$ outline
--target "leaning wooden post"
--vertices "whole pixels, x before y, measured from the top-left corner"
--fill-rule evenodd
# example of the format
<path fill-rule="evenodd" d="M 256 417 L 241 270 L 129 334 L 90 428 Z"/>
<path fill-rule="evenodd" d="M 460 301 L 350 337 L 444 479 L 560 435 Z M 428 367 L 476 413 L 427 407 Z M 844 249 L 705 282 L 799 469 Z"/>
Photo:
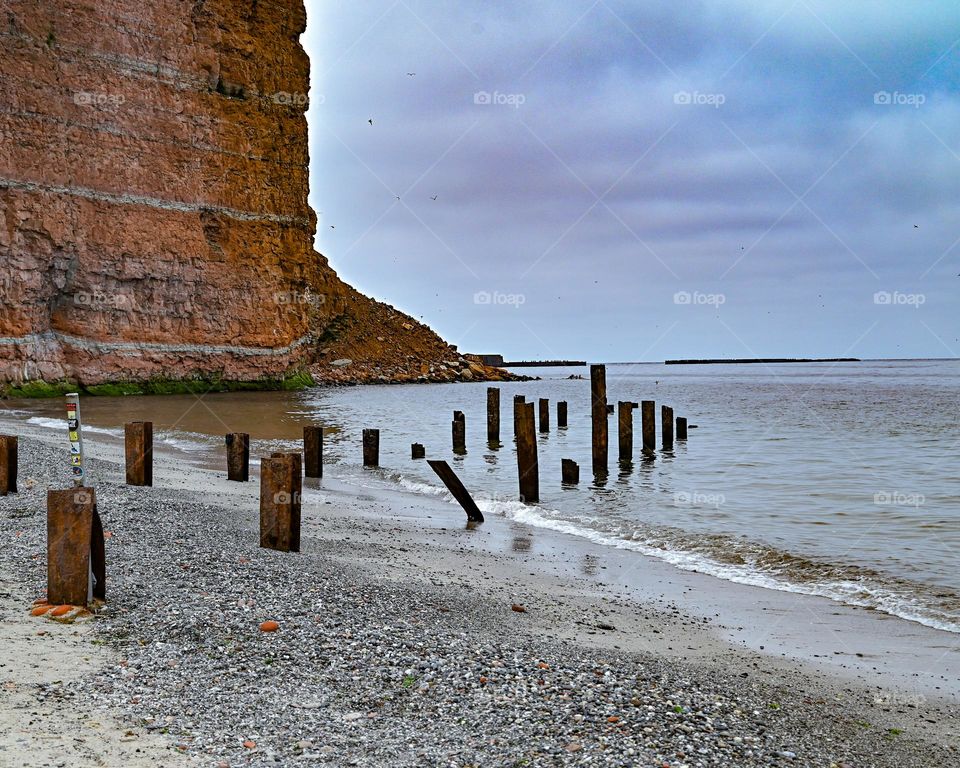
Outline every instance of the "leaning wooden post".
<path fill-rule="evenodd" d="M 628 462 L 632 461 L 633 444 L 633 409 L 637 407 L 638 403 L 621 401 L 618 404 L 618 444 L 619 450 L 618 457 L 620 462 Z"/>
<path fill-rule="evenodd" d="M 608 431 L 605 370 L 605 365 L 591 365 L 591 404 L 592 426 L 592 460 L 594 472 L 606 472 L 608 468 Z"/>
<path fill-rule="evenodd" d="M 663 405 L 661 411 L 662 448 L 665 450 L 671 450 L 673 447 L 674 437 L 673 426 L 673 408 Z"/>
<path fill-rule="evenodd" d="M 445 461 L 439 460 L 428 460 L 428 463 L 462 507 L 467 514 L 468 521 L 474 523 L 484 523 L 484 517 L 471 496 L 458 477 Z"/>
<path fill-rule="evenodd" d="M 379 429 L 363 429 L 363 463 L 364 467 L 379 467 Z"/>
<path fill-rule="evenodd" d="M 425 457 L 425 448 L 423 444 L 413 443 L 411 446 L 411 457 L 413 460 L 424 459 Z"/>
<path fill-rule="evenodd" d="M 513 400 L 514 404 L 514 438 L 516 438 L 518 433 L 518 427 L 520 415 L 520 411 L 519 406 L 525 402 L 525 395 L 515 395 Z"/>
<path fill-rule="evenodd" d="M 656 447 L 655 401 L 645 400 L 641 402 L 642 436 L 642 451 L 649 453 L 654 452 Z"/>
<path fill-rule="evenodd" d="M 688 427 L 687 418 L 683 417 L 676 417 L 676 441 L 686 441 L 688 437 L 687 432 Z"/>
<path fill-rule="evenodd" d="M 245 482 L 249 481 L 249 433 L 231 433 L 226 435 L 228 481 Z"/>
<path fill-rule="evenodd" d="M 579 466 L 573 459 L 561 459 L 561 466 L 562 484 L 579 484 Z"/>
<path fill-rule="evenodd" d="M 133 422 L 125 425 L 126 484 L 133 486 L 153 486 L 153 422 Z"/>
<path fill-rule="evenodd" d="M 261 458 L 260 519 L 260 547 L 281 551 L 299 552 L 300 544 L 302 469 L 300 455 L 276 453 L 269 458 Z"/>
<path fill-rule="evenodd" d="M 461 455 L 466 453 L 466 433 L 465 416 L 462 411 L 454 411 L 453 419 L 451 427 L 452 429 L 452 445 L 454 453 Z"/>
<path fill-rule="evenodd" d="M 566 401 L 559 401 L 557 404 L 557 425 L 558 429 L 567 428 L 568 424 L 568 406 Z"/>
<path fill-rule="evenodd" d="M 534 404 L 530 403 L 522 403 L 517 406 L 520 410 L 517 437 L 517 452 L 520 498 L 522 502 L 531 503 L 539 501 L 539 489 L 538 466 Z"/>
<path fill-rule="evenodd" d="M 0 496 L 5 496 L 11 493 L 17 493 L 18 465 L 18 436 L 0 436 Z"/>
<path fill-rule="evenodd" d="M 499 443 L 500 439 L 500 389 L 495 387 L 491 387 L 487 389 L 487 438 L 489 443 Z"/>
<path fill-rule="evenodd" d="M 549 399 L 544 398 L 540 398 L 538 402 L 539 408 L 539 432 L 544 433 L 549 433 L 550 429 L 549 404 Z"/>
<path fill-rule="evenodd" d="M 308 425 L 303 428 L 304 460 L 304 473 L 307 478 L 323 478 L 323 427 L 318 425 Z"/>
<path fill-rule="evenodd" d="M 89 605 L 95 599 L 105 600 L 105 558 L 103 529 L 97 510 L 94 488 L 78 486 L 67 490 L 52 490 L 47 493 L 47 563 L 48 573 L 47 598 L 50 603 L 83 606 Z"/>

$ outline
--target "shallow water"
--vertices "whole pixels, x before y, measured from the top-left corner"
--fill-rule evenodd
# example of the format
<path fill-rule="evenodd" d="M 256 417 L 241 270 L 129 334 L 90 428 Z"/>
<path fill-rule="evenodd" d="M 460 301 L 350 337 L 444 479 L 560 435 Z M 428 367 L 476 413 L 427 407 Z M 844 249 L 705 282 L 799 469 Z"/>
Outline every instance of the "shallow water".
<path fill-rule="evenodd" d="M 960 482 L 956 460 L 960 440 L 960 362 L 950 360 L 813 364 L 670 366 L 659 364 L 608 364 L 608 401 L 656 399 L 659 443 L 659 404 L 668 404 L 698 427 L 672 452 L 640 460 L 639 410 L 635 412 L 635 462 L 620 466 L 616 460 L 616 416 L 610 418 L 610 474 L 596 479 L 590 472 L 589 370 L 585 369 L 525 370 L 543 381 L 501 384 L 501 447 L 486 444 L 486 384 L 355 387 L 292 393 L 253 393 L 192 396 L 84 399 L 84 423 L 116 434 L 124 421 L 147 418 L 155 422 L 156 440 L 202 462 L 222 452 L 222 435 L 229 431 L 249 431 L 254 439 L 275 440 L 277 446 L 296 443 L 306 422 L 327 425 L 326 460 L 353 483 L 398 484 L 416 493 L 445 493 L 426 463 L 410 461 L 410 442 L 424 442 L 429 457 L 448 459 L 485 511 L 659 557 L 680 566 L 759 586 L 823 595 L 852 604 L 873 607 L 935 627 L 960 633 L 960 596 L 955 588 L 960 554 Z M 541 503 L 529 506 L 518 502 L 517 470 L 512 438 L 512 398 L 521 392 L 529 400 L 550 398 L 552 432 L 538 436 Z M 360 466 L 362 428 L 381 429 L 381 472 L 364 472 Z M 11 403 L 42 427 L 61 428 L 59 403 Z M 468 454 L 452 455 L 450 422 L 455 409 L 466 413 Z M 573 458 L 581 464 L 581 484 L 575 488 L 560 487 L 560 458 Z M 569 402 L 569 428 L 556 430 L 556 400 Z M 583 374 L 587 380 L 568 380 L 570 373 Z"/>

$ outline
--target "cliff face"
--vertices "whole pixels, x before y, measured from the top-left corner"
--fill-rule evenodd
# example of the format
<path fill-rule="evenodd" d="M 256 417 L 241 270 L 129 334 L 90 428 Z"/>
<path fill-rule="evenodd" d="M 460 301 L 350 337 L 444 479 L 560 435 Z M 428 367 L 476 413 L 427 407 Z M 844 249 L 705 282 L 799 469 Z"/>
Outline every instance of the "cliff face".
<path fill-rule="evenodd" d="M 277 379 L 312 366 L 322 378 L 360 380 L 375 378 L 380 347 L 420 376 L 423 363 L 451 358 L 452 350 L 427 328 L 363 297 L 341 282 L 312 244 L 316 218 L 309 207 L 306 109 L 310 64 L 298 40 L 307 20 L 301 0 L 154 0 L 9 0 L 0 15 L 0 383 L 70 380 L 85 386 L 110 381 L 195 378 L 237 380 Z M 339 348 L 353 349 L 357 362 L 330 366 Z M 365 325 L 376 316 L 388 321 L 381 333 Z"/>

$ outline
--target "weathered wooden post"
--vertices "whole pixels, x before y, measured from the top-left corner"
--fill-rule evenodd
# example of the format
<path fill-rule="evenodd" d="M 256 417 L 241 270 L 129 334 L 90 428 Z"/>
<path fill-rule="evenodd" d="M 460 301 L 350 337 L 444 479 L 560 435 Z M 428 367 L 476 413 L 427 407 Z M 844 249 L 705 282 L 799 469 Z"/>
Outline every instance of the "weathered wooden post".
<path fill-rule="evenodd" d="M 5 496 L 11 493 L 17 493 L 18 467 L 18 436 L 0 436 L 0 496 Z"/>
<path fill-rule="evenodd" d="M 230 433 L 225 436 L 225 441 L 227 448 L 228 481 L 246 482 L 249 480 L 249 433 Z"/>
<path fill-rule="evenodd" d="M 579 466 L 573 459 L 562 459 L 561 464 L 562 484 L 579 484 Z"/>
<path fill-rule="evenodd" d="M 618 438 L 619 450 L 618 457 L 620 462 L 628 462 L 632 461 L 633 442 L 633 410 L 639 405 L 634 402 L 618 401 Z"/>
<path fill-rule="evenodd" d="M 363 429 L 363 463 L 364 467 L 379 467 L 379 429 Z"/>
<path fill-rule="evenodd" d="M 641 402 L 642 436 L 642 451 L 649 453 L 654 452 L 656 447 L 655 401 L 645 400 Z"/>
<path fill-rule="evenodd" d="M 608 468 L 608 431 L 605 370 L 605 366 L 601 364 L 595 364 L 590 366 L 591 374 L 591 404 L 592 426 L 592 462 L 594 472 L 606 472 Z"/>
<path fill-rule="evenodd" d="M 525 395 L 515 395 L 513 400 L 514 404 L 514 438 L 516 438 L 518 433 L 518 427 L 520 415 L 519 405 L 523 404 L 525 401 Z"/>
<path fill-rule="evenodd" d="M 495 387 L 491 387 L 487 389 L 487 438 L 489 443 L 499 443 L 500 439 L 500 389 Z"/>
<path fill-rule="evenodd" d="M 674 437 L 673 408 L 664 405 L 661 409 L 662 448 L 665 450 L 671 450 L 673 447 Z"/>
<path fill-rule="evenodd" d="M 517 438 L 517 452 L 520 498 L 522 502 L 531 503 L 539 501 L 539 489 L 538 466 L 534 403 L 518 403 L 519 412 L 519 418 Z"/>
<path fill-rule="evenodd" d="M 411 458 L 414 460 L 421 459 L 425 459 L 425 449 L 424 445 L 417 443 L 413 443 L 411 446 Z"/>
<path fill-rule="evenodd" d="M 126 484 L 133 486 L 153 486 L 153 422 L 133 422 L 125 425 Z"/>
<path fill-rule="evenodd" d="M 686 441 L 688 436 L 687 433 L 688 425 L 687 418 L 683 417 L 676 417 L 676 437 L 677 441 Z"/>
<path fill-rule="evenodd" d="M 318 425 L 308 425 L 303 428 L 304 460 L 304 475 L 309 478 L 323 478 L 323 427 Z"/>
<path fill-rule="evenodd" d="M 566 401 L 558 401 L 557 406 L 557 425 L 558 429 L 567 428 L 568 424 L 568 406 Z"/>
<path fill-rule="evenodd" d="M 539 410 L 539 433 L 549 433 L 550 429 L 549 403 L 549 399 L 544 398 L 540 398 L 538 402 Z"/>
<path fill-rule="evenodd" d="M 105 600 L 105 558 L 103 529 L 97 510 L 95 491 L 91 488 L 79 486 L 66 490 L 52 490 L 47 493 L 47 564 L 48 574 L 47 599 L 52 604 L 87 606 L 94 598 Z"/>
<path fill-rule="evenodd" d="M 449 466 L 446 461 L 438 460 L 428 460 L 429 465 L 443 482 L 467 514 L 469 522 L 478 523 L 484 522 L 484 517 L 473 499 L 456 474 Z"/>
<path fill-rule="evenodd" d="M 452 435 L 453 453 L 460 455 L 466 454 L 466 433 L 465 416 L 462 411 L 454 411 L 452 425 Z"/>
<path fill-rule="evenodd" d="M 300 552 L 302 466 L 300 454 L 275 453 L 269 458 L 261 458 L 260 519 L 260 547 L 289 552 Z"/>

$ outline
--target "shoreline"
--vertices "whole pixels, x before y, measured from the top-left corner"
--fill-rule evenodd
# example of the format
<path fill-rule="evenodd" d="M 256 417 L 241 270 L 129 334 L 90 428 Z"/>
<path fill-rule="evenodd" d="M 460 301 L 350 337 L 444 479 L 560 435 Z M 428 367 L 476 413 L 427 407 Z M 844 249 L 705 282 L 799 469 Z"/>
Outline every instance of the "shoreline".
<path fill-rule="evenodd" d="M 952 635 L 823 600 L 738 585 L 679 569 L 637 553 L 611 550 L 558 533 L 495 517 L 475 530 L 467 530 L 462 510 L 446 501 L 377 486 L 360 487 L 354 477 L 336 477 L 304 482 L 304 555 L 281 555 L 256 548 L 257 483 L 227 484 L 217 473 L 187 464 L 180 452 L 157 448 L 154 489 L 129 489 L 119 484 L 121 446 L 98 440 L 88 445 L 105 527 L 116 532 L 108 544 L 108 606 L 119 613 L 94 622 L 109 637 L 119 622 L 129 624 L 131 591 L 143 593 L 144 583 L 124 583 L 146 565 L 122 550 L 139 547 L 123 529 L 128 515 L 172 505 L 189 517 L 192 506 L 214 517 L 245 556 L 270 570 L 304 566 L 354 574 L 351 584 L 373 602 L 386 583 L 406 596 L 399 601 L 429 626 L 466 622 L 473 630 L 506 631 L 560 655 L 561 665 L 579 656 L 570 649 L 616 657 L 614 666 L 649 663 L 690 667 L 682 673 L 710 688 L 721 676 L 726 695 L 736 695 L 739 687 L 787 686 L 776 693 L 779 714 L 784 700 L 801 709 L 805 698 L 841 708 L 850 731 L 842 737 L 851 745 L 875 737 L 891 756 L 909 741 L 918 740 L 924 750 L 940 749 L 934 744 L 956 744 L 956 717 L 944 707 L 957 703 L 956 674 L 915 676 L 925 660 L 958 653 Z M 48 472 L 55 471 L 56 439 L 18 423 L 27 456 L 42 455 Z M 168 510 L 151 523 L 175 533 L 174 542 L 203 532 L 184 530 L 185 520 L 170 519 Z M 819 764 L 798 732 L 796 749 L 781 748 L 803 764 Z M 189 589 L 194 570 L 174 570 L 172 583 Z M 858 641 L 835 655 L 837 640 L 855 632 Z M 28 565 L 35 589 L 46 558 Z M 572 764 L 587 756 L 583 746 L 561 756 Z M 13 548 L 20 550 L 25 536 L 44 538 L 35 529 L 15 538 Z M 141 560 L 161 560 L 170 569 L 163 552 L 141 553 Z M 118 498 L 135 499 L 133 512 L 116 508 Z M 241 552 L 228 552 L 225 542 L 217 553 L 236 562 Z M 202 624 L 192 640 L 208 646 Z M 477 604 L 474 610 L 463 610 L 458 596 Z M 827 634 L 822 655 L 816 652 L 818 635 Z M 816 727 L 834 727 L 835 712 Z M 292 616 L 272 616 L 283 626 L 295 620 Z M 528 608 L 522 615 L 509 610 L 515 602 Z M 176 546 L 178 558 L 199 554 Z M 409 591 L 419 592 L 422 604 L 410 601 Z M 744 765 L 761 756 L 741 754 Z M 933 637 L 952 647 L 938 650 Z M 263 582 L 272 595 L 280 585 Z M 32 476 L 23 459 L 23 479 Z M 0 502 L 0 509 L 9 508 L 12 497 Z M 761 752 L 773 760 L 777 750 Z"/>

